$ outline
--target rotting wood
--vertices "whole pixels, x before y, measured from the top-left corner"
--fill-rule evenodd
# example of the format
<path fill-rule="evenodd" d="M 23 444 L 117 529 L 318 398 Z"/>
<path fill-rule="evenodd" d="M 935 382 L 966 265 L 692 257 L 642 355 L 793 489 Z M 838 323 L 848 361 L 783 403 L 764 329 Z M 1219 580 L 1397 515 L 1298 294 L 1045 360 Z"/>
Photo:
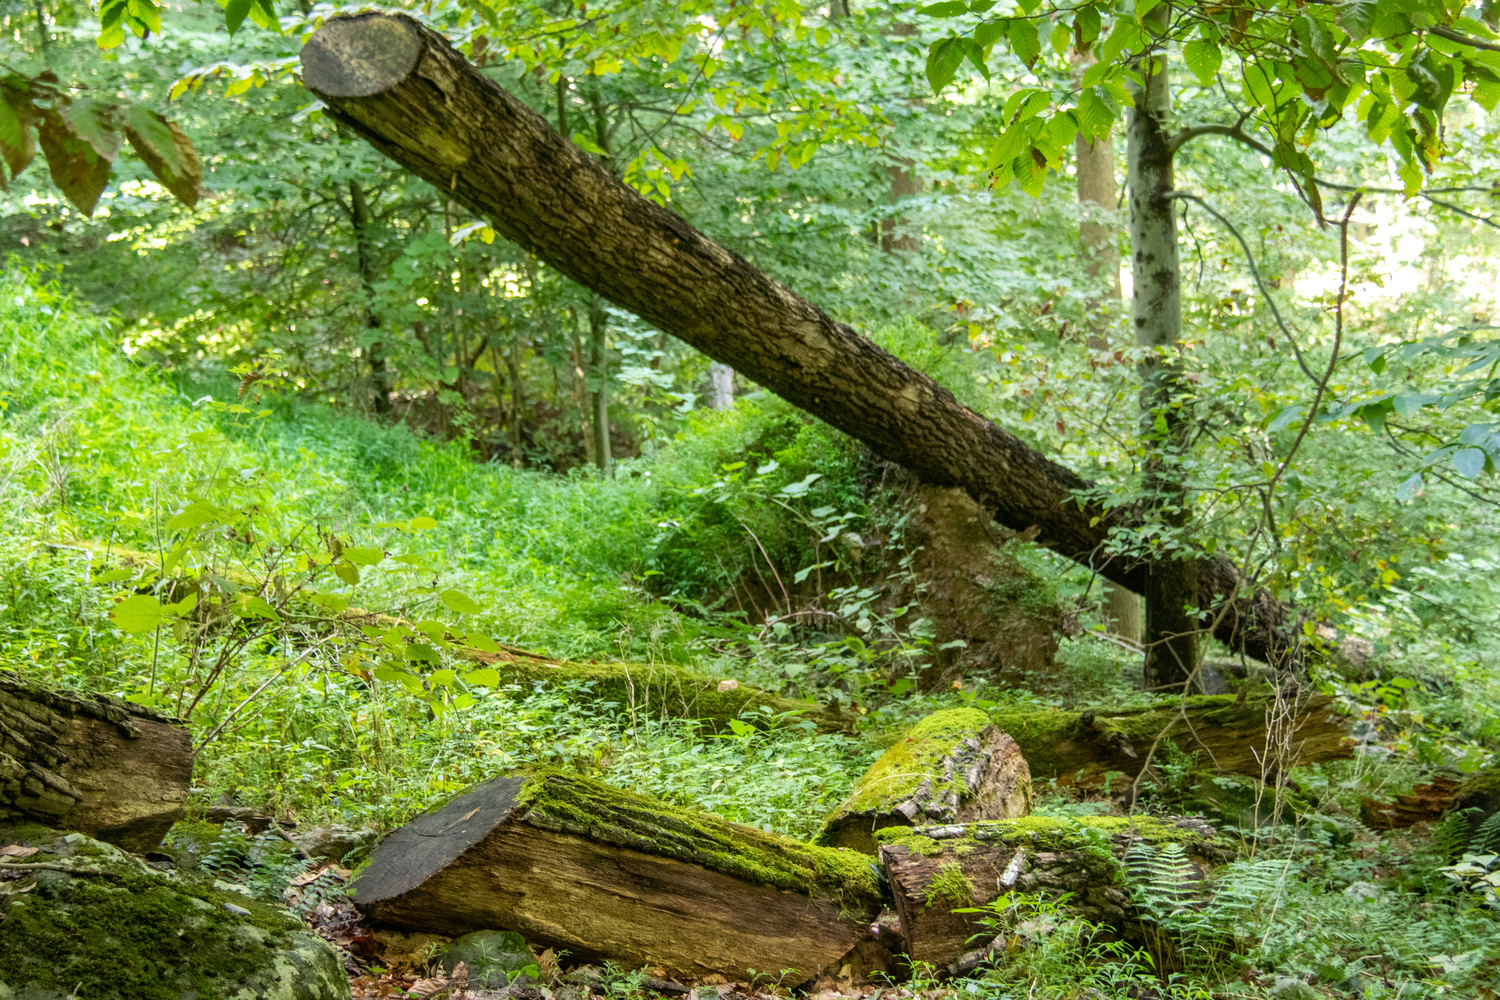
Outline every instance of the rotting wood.
<path fill-rule="evenodd" d="M 575 775 L 544 771 L 508 775 L 483 783 L 395 831 L 379 845 L 352 887 L 357 907 L 370 918 L 399 927 L 451 935 L 492 928 L 511 928 L 538 946 L 565 949 L 578 961 L 614 960 L 626 968 L 655 967 L 686 983 L 717 975 L 733 981 L 749 978 L 749 970 L 797 970 L 785 984 L 808 980 L 844 959 L 868 934 L 882 897 L 878 874 L 865 855 L 809 845 L 642 797 Z"/>
<path fill-rule="evenodd" d="M 0 670 L 0 821 L 28 820 L 80 832 L 138 853 L 156 847 L 174 822 L 184 815 L 194 759 L 187 725 L 146 708 L 101 695 L 69 692 L 26 681 Z"/>
<path fill-rule="evenodd" d="M 1145 590 L 1148 564 L 1105 557 L 1111 532 L 1137 523 L 1142 511 L 1128 506 L 1106 509 L 1080 499 L 1093 485 L 964 406 L 946 390 L 699 232 L 674 213 L 645 199 L 464 59 L 442 36 L 408 16 L 368 13 L 331 19 L 309 38 L 301 53 L 303 83 L 325 103 L 326 114 L 481 217 L 503 235 L 572 279 L 869 445 L 875 452 L 938 486 L 961 487 L 1002 524 L 1017 531 L 1038 530 L 1037 541 L 1134 591 Z M 1225 557 L 1200 553 L 1194 562 L 1200 607 L 1214 608 L 1230 598 L 1233 604 L 1215 617 L 1215 636 L 1246 655 L 1280 664 L 1285 650 L 1301 641 L 1298 614 L 1263 590 L 1251 592 L 1240 569 Z"/>
<path fill-rule="evenodd" d="M 1232 859 L 1235 851 L 1202 819 L 1167 820 L 1151 817 L 1098 817 L 1073 820 L 1045 817 L 883 831 L 880 851 L 912 962 L 929 964 L 935 971 L 959 974 L 972 967 L 988 942 L 974 940 L 983 931 L 982 914 L 953 912 L 983 907 L 1009 890 L 1055 897 L 1071 893 L 1066 910 L 1072 915 L 1109 928 L 1125 940 L 1140 940 L 1139 920 L 1122 879 L 1122 863 L 1134 842 L 1183 844 L 1199 878 L 1209 867 Z"/>
<path fill-rule="evenodd" d="M 930 714 L 881 756 L 856 784 L 849 798 L 828 816 L 816 842 L 833 847 L 844 847 L 872 855 L 877 853 L 876 831 L 889 827 L 922 824 L 946 824 L 1021 817 L 1030 813 L 1032 794 L 1029 768 L 1014 740 L 995 726 L 978 709 L 954 709 Z"/>
<path fill-rule="evenodd" d="M 1242 774 L 1263 780 L 1279 780 L 1275 756 L 1267 751 L 1268 703 L 1257 699 L 1242 701 L 1232 696 L 1199 696 L 1173 700 L 1154 707 L 1124 712 L 991 712 L 991 720 L 1014 738 L 1029 765 L 1033 781 L 1057 780 L 1059 784 L 1096 784 L 1113 771 L 1134 779 L 1146 764 L 1152 745 L 1159 745 L 1152 764 L 1163 761 L 1162 745 L 1169 740 L 1196 759 L 1200 770 Z M 1353 751 L 1346 720 L 1335 711 L 1331 697 L 1319 695 L 1308 698 L 1296 714 L 1291 740 L 1291 765 L 1351 758 Z"/>

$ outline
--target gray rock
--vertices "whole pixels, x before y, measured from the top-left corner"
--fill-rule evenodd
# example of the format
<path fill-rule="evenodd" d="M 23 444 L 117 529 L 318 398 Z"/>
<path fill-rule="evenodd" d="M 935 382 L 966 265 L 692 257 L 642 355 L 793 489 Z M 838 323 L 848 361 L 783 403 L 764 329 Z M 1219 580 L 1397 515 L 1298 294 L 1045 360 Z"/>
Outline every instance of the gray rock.
<path fill-rule="evenodd" d="M 291 837 L 295 845 L 315 859 L 337 862 L 373 846 L 380 837 L 376 830 L 368 828 L 358 828 L 336 825 L 325 827 L 315 827 L 293 833 Z"/>
<path fill-rule="evenodd" d="M 1269 991 L 1269 995 L 1277 1000 L 1323 1000 L 1323 996 L 1306 983 L 1298 979 L 1287 977 L 1278 977 L 1276 983 Z"/>
<path fill-rule="evenodd" d="M 236 1000 L 349 1000 L 348 980 L 336 950 L 282 909 L 215 888 L 209 880 L 161 871 L 105 843 L 31 827 L 9 831 L 6 839 L 42 849 L 27 860 L 77 870 L 77 874 L 58 871 L 0 873 L 0 953 L 0 1000 L 61 1000 L 74 996 L 164 996 L 170 991 L 184 998 L 232 997 Z"/>
<path fill-rule="evenodd" d="M 537 959 L 523 937 L 515 932 L 485 930 L 471 933 L 458 938 L 445 947 L 440 956 L 441 965 L 449 975 L 460 961 L 467 965 L 470 988 L 477 990 L 498 990 L 506 987 L 536 984 L 540 971 Z"/>

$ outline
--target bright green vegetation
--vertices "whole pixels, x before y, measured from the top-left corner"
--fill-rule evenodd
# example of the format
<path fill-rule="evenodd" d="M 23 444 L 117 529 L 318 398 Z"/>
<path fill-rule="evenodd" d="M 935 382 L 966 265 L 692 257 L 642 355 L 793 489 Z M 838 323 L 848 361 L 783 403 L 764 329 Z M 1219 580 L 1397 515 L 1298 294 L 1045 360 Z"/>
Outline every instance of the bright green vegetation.
<path fill-rule="evenodd" d="M 936 800 L 950 787 L 962 784 L 962 774 L 945 777 L 934 769 L 963 739 L 975 737 L 991 724 L 983 712 L 970 707 L 935 712 L 925 717 L 886 751 L 860 780 L 850 797 L 829 820 L 846 813 L 870 813 L 884 811 L 905 799 L 925 780 L 934 779 L 932 789 Z"/>

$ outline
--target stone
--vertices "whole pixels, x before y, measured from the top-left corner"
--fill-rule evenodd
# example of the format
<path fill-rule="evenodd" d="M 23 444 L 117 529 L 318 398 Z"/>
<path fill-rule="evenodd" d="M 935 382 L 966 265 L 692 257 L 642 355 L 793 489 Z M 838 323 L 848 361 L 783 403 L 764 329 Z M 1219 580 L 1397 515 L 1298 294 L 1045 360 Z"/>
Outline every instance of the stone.
<path fill-rule="evenodd" d="M 41 826 L 0 830 L 0 844 L 16 843 L 41 849 L 25 860 L 54 867 L 0 872 L 0 1000 L 63 1000 L 71 996 L 176 997 L 186 1000 L 220 997 L 236 1000 L 348 1000 L 351 990 L 337 951 L 284 910 L 236 893 L 222 891 L 202 877 L 163 871 L 111 845 L 77 835 L 65 836 Z"/>
<path fill-rule="evenodd" d="M 355 828 L 339 825 L 323 827 L 315 827 L 291 834 L 292 842 L 312 858 L 332 862 L 340 862 L 372 847 L 379 838 L 379 832 L 370 828 Z"/>
<path fill-rule="evenodd" d="M 442 967 L 450 975 L 459 962 L 467 964 L 470 987 L 474 989 L 500 989 L 513 985 L 535 984 L 541 975 L 538 960 L 523 937 L 514 931 L 482 930 L 463 935 L 446 946 L 439 957 Z"/>

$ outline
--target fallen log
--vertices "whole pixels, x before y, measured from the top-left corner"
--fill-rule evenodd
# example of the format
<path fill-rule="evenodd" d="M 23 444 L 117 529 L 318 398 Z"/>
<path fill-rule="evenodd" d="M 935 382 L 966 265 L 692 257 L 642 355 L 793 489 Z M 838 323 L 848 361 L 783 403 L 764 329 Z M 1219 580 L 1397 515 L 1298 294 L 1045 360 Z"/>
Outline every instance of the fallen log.
<path fill-rule="evenodd" d="M 670 977 L 688 983 L 715 975 L 738 981 L 751 977 L 748 970 L 797 970 L 784 985 L 800 982 L 839 962 L 863 939 L 881 906 L 881 881 L 868 856 L 817 847 L 665 804 L 574 775 L 542 771 L 514 774 L 487 781 L 398 829 L 382 842 L 351 888 L 358 908 L 368 917 L 398 927 L 457 936 L 477 930 L 501 928 L 518 932 L 535 945 L 567 950 L 573 961 L 613 960 L 628 968 L 660 968 Z"/>
<path fill-rule="evenodd" d="M 1146 766 L 1151 747 L 1158 746 L 1151 763 L 1160 765 L 1166 740 L 1196 758 L 1201 770 L 1241 774 L 1264 780 L 1278 780 L 1283 769 L 1293 765 L 1351 758 L 1353 752 L 1346 721 L 1334 711 L 1332 698 L 1319 695 L 1307 699 L 1291 718 L 1287 732 L 1268 739 L 1268 722 L 1273 716 L 1268 703 L 1256 700 L 1242 702 L 1233 696 L 1199 696 L 1173 700 L 1154 707 L 1123 712 L 992 712 L 991 721 L 1014 738 L 1030 767 L 1033 780 L 1057 780 L 1060 785 L 1101 783 L 1111 771 L 1133 778 Z"/>
<path fill-rule="evenodd" d="M 847 848 L 871 855 L 877 854 L 876 831 L 890 827 L 1014 818 L 1030 814 L 1032 793 L 1029 769 L 1015 742 L 977 709 L 955 709 L 930 714 L 878 759 L 855 786 L 849 798 L 828 816 L 815 841 L 822 845 Z"/>
<path fill-rule="evenodd" d="M 441 35 L 408 16 L 370 13 L 332 18 L 310 37 L 301 52 L 302 83 L 325 103 L 326 114 L 490 223 L 496 231 L 579 283 L 852 436 L 935 486 L 963 488 L 989 514 L 1011 530 L 1037 530 L 1037 541 L 1139 594 L 1145 588 L 1150 564 L 1107 557 L 1111 532 L 1137 524 L 1143 511 L 1132 507 L 1103 508 L 1079 498 L 1094 485 L 957 402 L 952 393 L 801 298 L 740 257 L 715 243 L 667 209 L 645 199 L 462 57 Z M 1232 648 L 1275 664 L 1300 638 L 1299 615 L 1263 590 L 1251 591 L 1241 570 L 1224 556 L 1196 555 L 1200 607 L 1232 603 L 1216 620 L 1214 634 Z"/>
<path fill-rule="evenodd" d="M 173 823 L 182 817 L 187 803 L 194 756 L 186 724 L 145 708 L 101 695 L 79 694 L 23 681 L 14 674 L 0 671 L 0 821 L 28 820 L 83 833 L 131 851 L 143 852 L 157 847 Z"/>
<path fill-rule="evenodd" d="M 1209 867 L 1233 859 L 1235 851 L 1201 819 L 1164 820 L 1152 817 L 1099 817 L 1075 819 L 1029 817 L 1013 820 L 881 831 L 880 858 L 888 877 L 911 961 L 951 975 L 965 972 L 985 949 L 983 913 L 955 912 L 982 908 L 1009 891 L 1069 898 L 1065 908 L 1074 916 L 1110 928 L 1117 936 L 1138 944 L 1145 939 L 1124 878 L 1126 857 L 1137 844 L 1181 844 L 1192 867 L 1192 878 L 1200 881 Z"/>

